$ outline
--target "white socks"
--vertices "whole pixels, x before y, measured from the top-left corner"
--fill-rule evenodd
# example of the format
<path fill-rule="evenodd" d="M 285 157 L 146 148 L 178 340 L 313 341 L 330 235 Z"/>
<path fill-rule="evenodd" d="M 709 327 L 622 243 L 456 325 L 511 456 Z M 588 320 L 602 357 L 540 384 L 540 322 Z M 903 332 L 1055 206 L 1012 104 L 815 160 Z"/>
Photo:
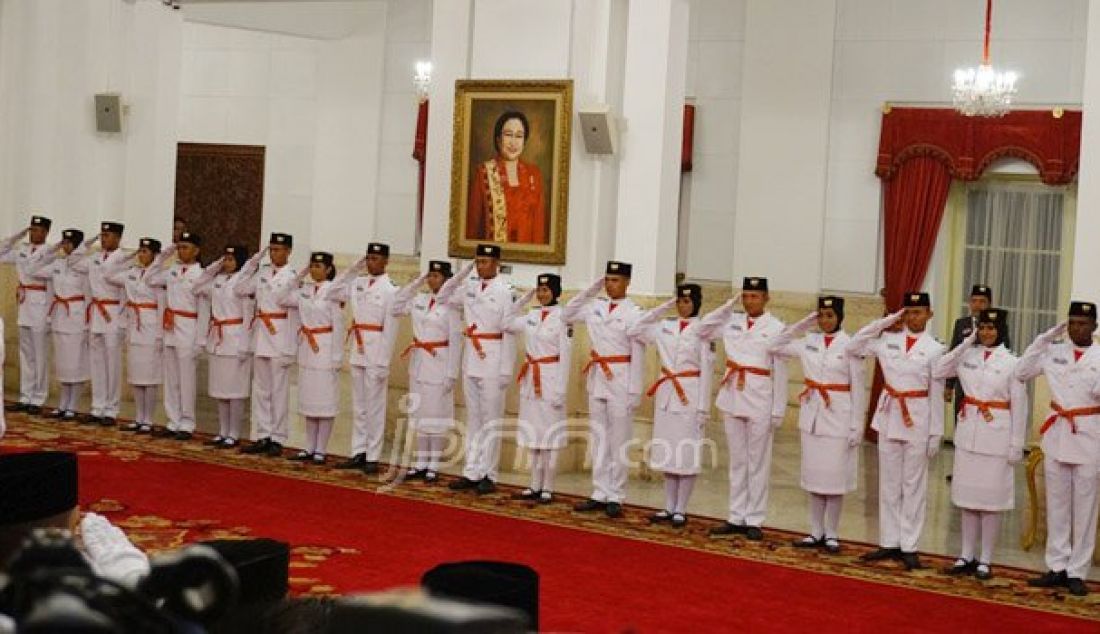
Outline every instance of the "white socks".
<path fill-rule="evenodd" d="M 555 472 L 555 466 L 557 450 L 551 449 L 531 449 L 531 458 L 532 462 L 531 471 L 531 490 L 538 492 L 543 491 L 548 492 L 552 491 Z"/>
<path fill-rule="evenodd" d="M 240 435 L 240 430 L 244 411 L 245 399 L 217 399 L 219 426 L 219 435 L 225 438 L 239 439 Z"/>
<path fill-rule="evenodd" d="M 696 475 L 684 475 L 669 473 L 665 473 L 666 510 L 674 514 L 685 514 L 687 505 L 696 480 Z"/>
<path fill-rule="evenodd" d="M 840 515 L 842 509 L 843 495 L 826 495 L 810 493 L 810 515 L 811 535 L 817 538 L 837 539 Z"/>
<path fill-rule="evenodd" d="M 84 383 L 60 383 L 60 394 L 57 409 L 61 411 L 75 411 Z"/>
<path fill-rule="evenodd" d="M 998 512 L 981 512 L 981 529 L 982 533 L 981 542 L 981 555 L 979 563 L 990 564 L 1000 528 L 1002 513 Z"/>
<path fill-rule="evenodd" d="M 306 451 L 312 454 L 318 454 L 325 455 L 327 451 L 327 447 L 332 430 L 334 421 L 334 418 L 320 418 L 306 417 Z"/>
<path fill-rule="evenodd" d="M 143 386 L 145 385 L 132 385 L 133 395 L 135 406 L 135 423 L 148 425 L 152 424 L 153 415 L 156 410 L 157 396 L 157 390 L 155 385 Z"/>

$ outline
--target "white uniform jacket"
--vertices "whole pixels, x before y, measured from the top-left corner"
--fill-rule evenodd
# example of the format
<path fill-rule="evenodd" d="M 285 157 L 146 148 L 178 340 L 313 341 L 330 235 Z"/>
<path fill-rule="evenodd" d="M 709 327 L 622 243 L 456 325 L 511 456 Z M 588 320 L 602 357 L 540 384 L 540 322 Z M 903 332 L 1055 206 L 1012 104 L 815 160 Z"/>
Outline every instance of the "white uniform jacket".
<path fill-rule="evenodd" d="M 297 274 L 288 264 L 278 269 L 268 263 L 260 267 L 260 261 L 263 251 L 255 255 L 242 267 L 240 276 L 235 286 L 236 293 L 243 296 L 255 296 L 255 313 L 250 323 L 255 334 L 252 348 L 256 356 L 268 358 L 297 355 L 299 322 L 297 310 L 282 305 L 279 301 L 295 289 Z"/>
<path fill-rule="evenodd" d="M 120 248 L 110 252 L 102 251 L 94 252 L 72 264 L 75 270 L 86 273 L 88 277 L 89 295 L 86 310 L 89 326 L 89 331 L 93 334 L 110 334 L 115 333 L 125 326 L 125 295 L 122 285 L 110 282 L 111 278 L 127 268 L 130 263 L 131 256 Z"/>
<path fill-rule="evenodd" d="M 335 278 L 325 291 L 329 300 L 350 303 L 352 318 L 346 337 L 351 343 L 349 361 L 352 366 L 379 368 L 388 368 L 391 362 L 398 324 L 392 313 L 393 298 L 398 289 L 387 274 L 356 277 L 359 269 L 349 268 Z"/>
<path fill-rule="evenodd" d="M 209 309 L 204 298 L 207 286 L 222 268 L 220 259 L 204 268 L 197 262 L 185 265 L 177 261 L 170 266 L 166 275 L 166 304 L 164 308 L 164 322 L 165 326 L 164 339 L 166 346 L 187 349 L 199 348 L 205 345 L 205 339 L 209 326 Z"/>
<path fill-rule="evenodd" d="M 992 348 L 972 345 L 965 341 L 954 349 L 942 356 L 933 371 L 933 377 L 939 379 L 958 378 L 967 399 L 962 403 L 953 441 L 955 446 L 977 454 L 1008 457 L 1023 449 L 1025 443 L 1029 408 L 1026 385 L 1014 376 L 1018 359 L 1002 345 Z"/>
<path fill-rule="evenodd" d="M 206 341 L 206 353 L 218 356 L 237 356 L 251 351 L 252 339 L 251 325 L 255 302 L 247 295 L 241 296 L 235 291 L 242 272 L 238 271 L 230 275 L 219 273 L 205 289 L 210 299 L 210 321 Z"/>
<path fill-rule="evenodd" d="M 450 303 L 463 309 L 463 334 L 466 339 L 463 362 L 463 372 L 466 377 L 497 379 L 504 378 L 511 379 L 515 362 L 515 345 L 513 336 L 505 332 L 505 317 L 515 299 L 512 286 L 499 275 L 491 280 L 483 281 L 475 276 L 468 279 L 454 296 L 450 298 Z M 490 338 L 483 338 L 478 336 L 486 335 Z"/>
<path fill-rule="evenodd" d="M 562 321 L 560 305 L 532 307 L 525 315 L 510 314 L 505 330 L 515 335 L 524 335 L 525 359 L 517 376 L 521 396 L 525 398 L 564 402 L 567 396 L 571 363 L 572 329 Z M 517 303 L 515 313 L 523 310 Z"/>
<path fill-rule="evenodd" d="M 826 346 L 824 332 L 809 333 L 796 340 L 789 326 L 777 336 L 773 343 L 775 353 L 781 356 L 798 358 L 802 365 L 805 387 L 799 396 L 800 406 L 798 423 L 800 431 L 819 436 L 844 438 L 863 429 L 866 398 L 865 370 L 863 361 L 846 353 L 851 338 L 845 331 L 838 331 L 830 336 L 831 342 Z M 840 389 L 830 389 L 836 385 Z"/>
<path fill-rule="evenodd" d="M 52 293 L 47 315 L 51 330 L 61 333 L 75 334 L 86 332 L 88 328 L 86 317 L 86 301 L 88 293 L 87 272 L 82 272 L 72 265 L 85 257 L 87 249 L 82 244 L 66 256 L 58 248 L 38 261 L 38 265 L 45 274 L 49 276 Z"/>
<path fill-rule="evenodd" d="M 124 288 L 124 312 L 119 319 L 126 330 L 126 337 L 128 342 L 135 345 L 155 345 L 163 342 L 163 318 L 165 277 L 168 272 L 162 267 L 163 259 L 158 256 L 147 268 L 136 264 L 111 275 L 106 281 Z"/>
<path fill-rule="evenodd" d="M 48 244 L 32 245 L 28 243 L 15 244 L 19 236 L 0 244 L 0 262 L 14 263 L 17 274 L 17 283 L 16 294 L 18 305 L 18 326 L 41 330 L 46 329 L 47 315 L 52 298 L 49 275 L 39 264 L 43 259 L 49 257 L 51 248 Z"/>
<path fill-rule="evenodd" d="M 435 385 L 442 385 L 446 379 L 457 380 L 460 368 L 463 339 L 459 309 L 451 303 L 449 295 L 461 289 L 456 285 L 444 285 L 437 294 L 416 292 L 423 280 L 418 278 L 395 293 L 391 310 L 395 318 L 410 313 L 414 340 L 401 354 L 409 359 L 409 374 L 413 381 Z"/>
<path fill-rule="evenodd" d="M 654 409 L 679 413 L 690 411 L 709 415 L 711 402 L 711 389 L 713 382 L 713 364 L 715 356 L 711 342 L 716 326 L 704 324 L 697 317 L 684 320 L 678 318 L 660 319 L 667 309 L 666 304 L 644 312 L 631 328 L 630 334 L 645 345 L 655 345 L 660 363 L 660 368 L 657 380 L 647 393 L 651 393 L 654 398 Z"/>
<path fill-rule="evenodd" d="M 1022 355 L 1016 366 L 1016 377 L 1022 381 L 1028 381 L 1043 373 L 1047 380 L 1052 400 L 1050 416 L 1041 424 L 1041 446 L 1045 454 L 1058 461 L 1071 464 L 1095 464 L 1100 469 L 1100 415 L 1094 414 L 1066 416 L 1059 414 L 1058 408 L 1064 412 L 1100 407 L 1100 347 L 1094 344 L 1085 349 L 1079 360 L 1075 360 L 1074 350 L 1079 350 L 1070 341 L 1050 342 L 1040 335 Z"/>
<path fill-rule="evenodd" d="M 287 308 L 296 308 L 300 319 L 300 328 L 298 340 L 298 364 L 300 368 L 328 370 L 337 369 L 341 366 L 343 359 L 343 304 L 336 300 L 329 299 L 325 292 L 332 283 L 328 281 L 316 282 L 308 281 L 295 291 L 286 294 L 280 303 Z"/>
<path fill-rule="evenodd" d="M 750 328 L 747 313 L 733 311 L 732 304 L 728 303 L 704 316 L 701 321 L 714 338 L 721 337 L 724 346 L 726 362 L 715 405 L 729 415 L 758 422 L 785 416 L 787 400 L 788 374 L 785 361 L 771 352 L 772 342 L 786 326 L 767 311 L 754 319 Z"/>

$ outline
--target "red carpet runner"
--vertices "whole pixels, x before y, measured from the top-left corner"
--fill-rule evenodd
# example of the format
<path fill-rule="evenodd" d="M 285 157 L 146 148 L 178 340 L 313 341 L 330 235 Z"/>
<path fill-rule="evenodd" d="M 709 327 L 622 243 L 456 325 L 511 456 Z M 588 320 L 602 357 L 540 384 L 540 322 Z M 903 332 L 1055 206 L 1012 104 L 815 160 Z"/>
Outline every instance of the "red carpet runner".
<path fill-rule="evenodd" d="M 98 510 L 123 527 L 143 549 L 159 550 L 210 537 L 269 536 L 294 544 L 293 585 L 298 593 L 370 591 L 417 583 L 422 572 L 441 562 L 477 558 L 517 561 L 533 566 L 541 574 L 543 631 L 619 632 L 726 631 L 856 632 L 860 631 L 923 632 L 1100 632 L 1099 621 L 814 572 L 730 556 L 570 528 L 302 479 L 166 456 L 158 443 L 152 454 L 116 432 L 65 430 L 62 436 L 44 431 L 52 428 L 34 422 L 3 441 L 7 451 L 38 447 L 77 449 L 81 452 L 81 504 L 87 509 Z M 1059 599 L 1051 598 L 1052 610 L 1060 611 Z"/>

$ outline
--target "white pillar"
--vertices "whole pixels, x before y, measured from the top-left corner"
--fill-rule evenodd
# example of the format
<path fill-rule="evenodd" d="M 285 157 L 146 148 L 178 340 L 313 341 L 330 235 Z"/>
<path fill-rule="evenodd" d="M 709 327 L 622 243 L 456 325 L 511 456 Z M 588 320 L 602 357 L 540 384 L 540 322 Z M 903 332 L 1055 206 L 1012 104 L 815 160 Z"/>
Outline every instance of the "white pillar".
<path fill-rule="evenodd" d="M 621 141 L 615 258 L 634 263 L 631 291 L 644 294 L 671 293 L 675 280 L 682 128 L 688 41 L 688 6 L 686 0 L 633 0 L 628 18 L 623 93 L 623 117 L 626 126 Z"/>
<path fill-rule="evenodd" d="M 1078 300 L 1100 302 L 1100 252 L 1095 246 L 1100 235 L 1100 184 L 1097 179 L 1100 174 L 1100 122 L 1096 119 L 1100 110 L 1100 0 L 1090 0 L 1088 13 L 1082 103 L 1084 112 L 1080 152 L 1080 167 L 1077 179 L 1077 209 L 1074 242 L 1071 297 Z"/>
<path fill-rule="evenodd" d="M 742 275 L 769 276 L 771 289 L 814 293 L 820 289 L 834 34 L 836 15 L 836 0 L 746 0 L 746 26 L 743 58 L 739 166 L 733 251 L 734 283 L 738 285 Z"/>

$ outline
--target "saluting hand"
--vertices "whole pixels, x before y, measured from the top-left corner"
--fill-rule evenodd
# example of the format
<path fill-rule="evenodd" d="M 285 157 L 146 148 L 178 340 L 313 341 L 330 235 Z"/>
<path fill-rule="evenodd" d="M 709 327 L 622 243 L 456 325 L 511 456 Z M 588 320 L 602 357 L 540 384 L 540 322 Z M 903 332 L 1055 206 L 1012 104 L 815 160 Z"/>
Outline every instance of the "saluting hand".
<path fill-rule="evenodd" d="M 792 327 L 795 332 L 803 332 L 809 329 L 814 324 L 815 324 L 819 316 L 819 312 L 814 311 L 796 323 Z"/>
<path fill-rule="evenodd" d="M 1062 321 L 1040 335 L 1040 338 L 1049 343 L 1055 340 L 1065 333 L 1068 327 L 1068 321 Z"/>

